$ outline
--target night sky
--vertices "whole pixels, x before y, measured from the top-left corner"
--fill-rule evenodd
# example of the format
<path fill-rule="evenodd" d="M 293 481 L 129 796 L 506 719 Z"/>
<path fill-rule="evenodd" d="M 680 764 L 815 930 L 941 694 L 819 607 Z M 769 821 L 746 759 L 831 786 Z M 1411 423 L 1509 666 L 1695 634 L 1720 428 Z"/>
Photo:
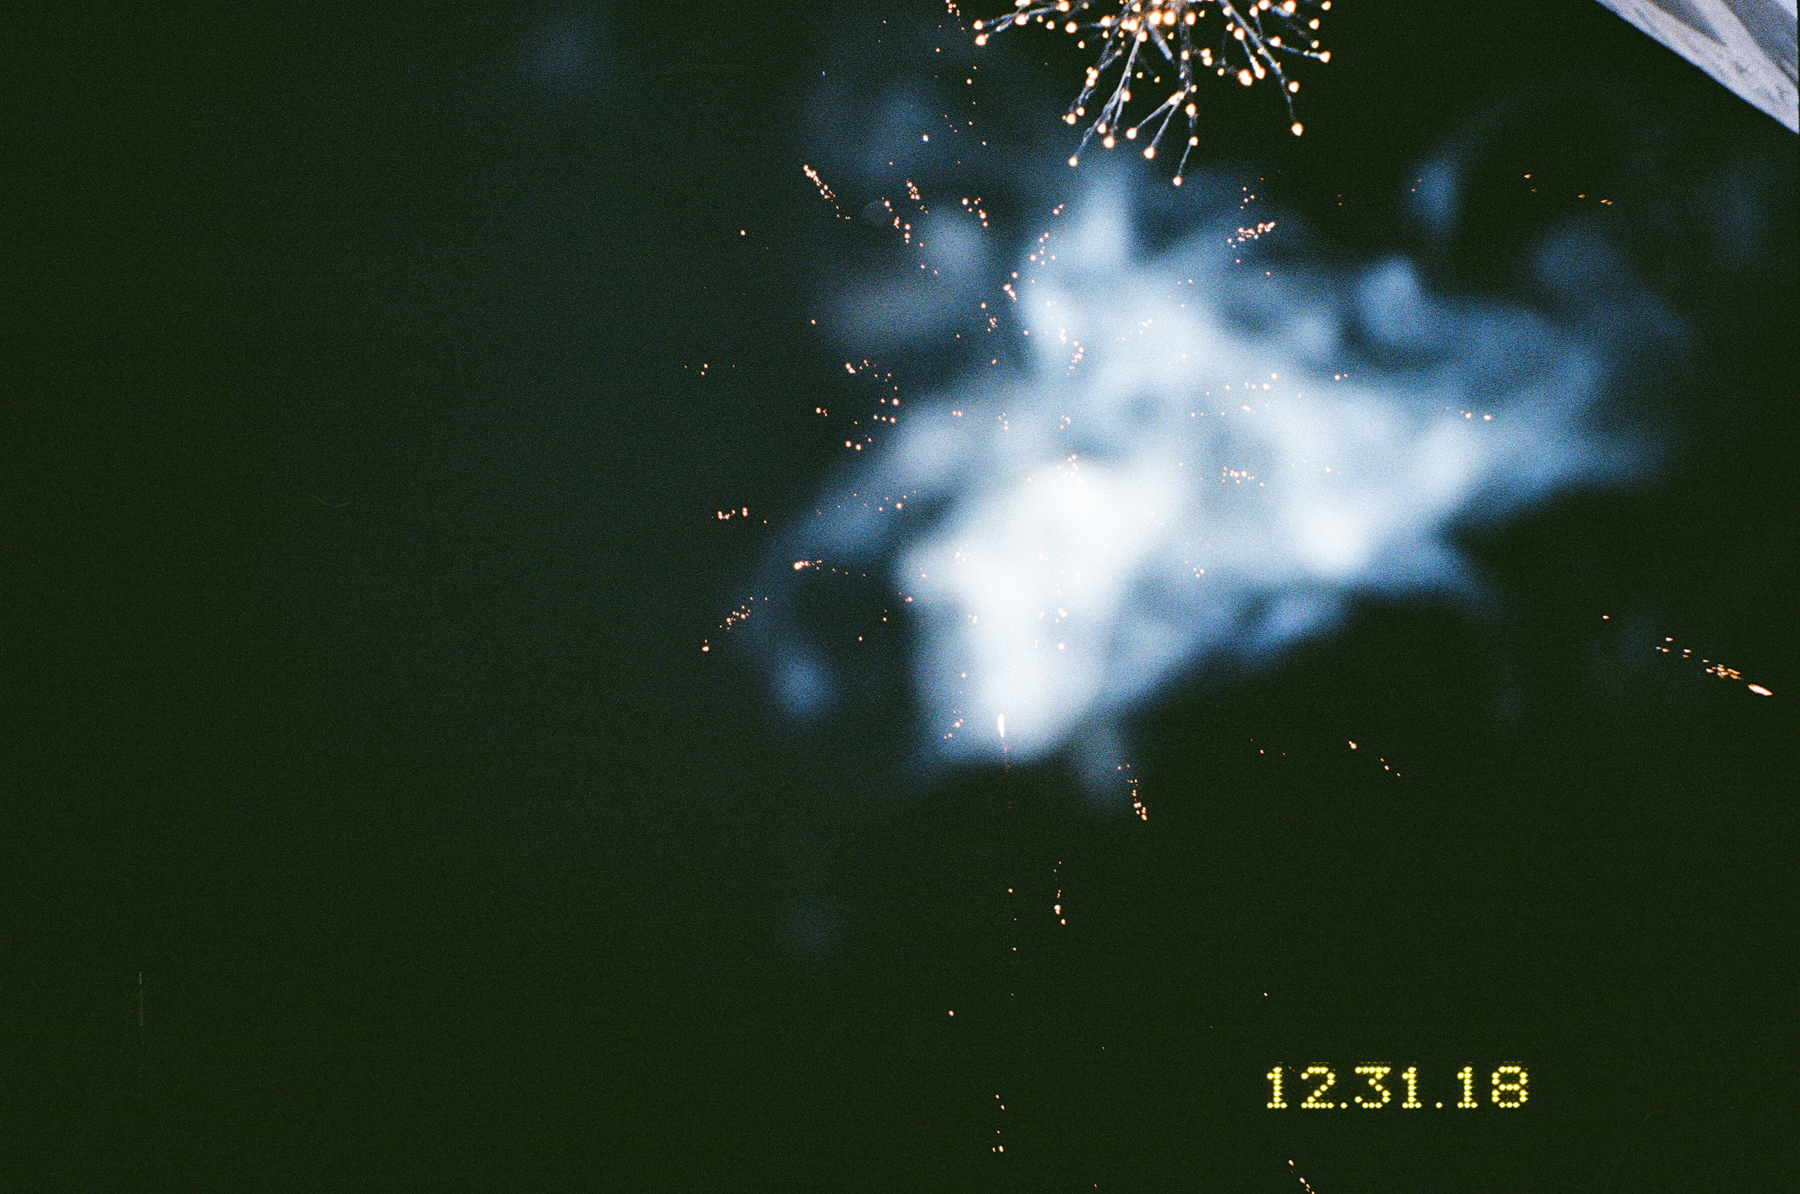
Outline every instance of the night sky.
<path fill-rule="evenodd" d="M 1657 474 L 1631 486 L 1577 493 L 1463 537 L 1488 600 L 1363 603 L 1339 631 L 1256 667 L 1198 671 L 1133 724 L 1146 819 L 1096 811 L 1056 765 L 970 770 L 919 788 L 888 781 L 907 739 L 904 671 L 875 667 L 845 713 L 811 729 L 786 722 L 724 620 L 755 588 L 773 526 L 810 508 L 844 450 L 812 408 L 868 401 L 816 318 L 839 282 L 898 250 L 827 203 L 800 167 L 815 163 L 848 212 L 905 189 L 819 121 L 821 87 L 859 94 L 981 63 L 991 153 L 938 164 L 946 203 L 962 169 L 988 190 L 998 242 L 1023 245 L 1038 229 L 1010 177 L 1070 152 L 1061 114 L 1087 59 L 1061 40 L 1007 34 L 978 52 L 937 0 L 683 6 L 32 7 L 4 18 L 0 496 L 0 1188 L 23 1190 L 1265 1191 L 1326 1193 L 1776 1190 L 1792 1167 L 1796 782 L 1796 140 L 1591 0 L 1485 5 L 1338 0 L 1325 26 L 1332 64 L 1299 67 L 1301 139 L 1271 91 L 1219 84 L 1196 159 L 1261 181 L 1341 264 L 1409 251 L 1443 290 L 1530 302 L 1523 245 L 1571 220 L 1597 227 L 1683 330 L 1633 362 L 1614 411 L 1665 445 Z M 1331 1065 L 1347 1099 L 1366 1063 L 1419 1068 L 1423 1110 L 1270 1111 L 1268 1071 Z M 1466 157 L 1468 197 L 1452 240 L 1424 247 L 1403 209 L 1420 162 L 1452 145 Z M 1494 1108 L 1488 1074 L 1505 1063 L 1530 1071 L 1528 1104 Z M 1437 1111 L 1468 1064 L 1481 1109 Z M 898 363 L 899 391 L 923 398 L 928 365 Z"/>

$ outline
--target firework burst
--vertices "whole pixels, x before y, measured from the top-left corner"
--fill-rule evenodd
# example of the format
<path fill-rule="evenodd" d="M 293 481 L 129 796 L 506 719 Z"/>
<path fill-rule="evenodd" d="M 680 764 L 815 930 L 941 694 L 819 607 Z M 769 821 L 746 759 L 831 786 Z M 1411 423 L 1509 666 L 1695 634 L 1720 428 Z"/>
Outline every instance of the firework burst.
<path fill-rule="evenodd" d="M 1197 144 L 1198 80 L 1204 74 L 1234 76 L 1243 87 L 1273 77 L 1285 101 L 1295 136 L 1304 130 L 1294 115 L 1293 98 L 1300 84 L 1286 77 L 1281 59 L 1300 57 L 1328 63 L 1330 52 L 1319 48 L 1317 14 L 1330 10 L 1332 0 L 1119 0 L 1114 4 L 1089 0 L 1016 0 L 1013 14 L 975 23 L 977 45 L 985 45 L 991 33 L 1033 23 L 1077 37 L 1082 48 L 1097 41 L 1101 57 L 1087 72 L 1084 87 L 1063 117 L 1071 126 L 1089 117 L 1089 106 L 1115 68 L 1119 69 L 1109 97 L 1100 105 L 1069 164 L 1076 166 L 1089 141 L 1098 135 L 1104 147 L 1113 149 L 1119 136 L 1134 143 L 1148 129 L 1143 156 L 1153 158 L 1178 111 L 1187 117 L 1188 135 L 1173 181 L 1179 186 L 1188 155 Z M 1174 72 L 1176 85 L 1151 111 L 1131 124 L 1125 120 L 1134 85 L 1160 88 L 1164 69 Z"/>

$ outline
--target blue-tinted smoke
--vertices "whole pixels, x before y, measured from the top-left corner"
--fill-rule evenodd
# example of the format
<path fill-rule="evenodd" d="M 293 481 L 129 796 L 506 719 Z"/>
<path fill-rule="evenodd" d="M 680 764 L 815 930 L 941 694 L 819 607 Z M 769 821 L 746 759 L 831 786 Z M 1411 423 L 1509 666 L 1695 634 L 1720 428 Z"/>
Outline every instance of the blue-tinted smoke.
<path fill-rule="evenodd" d="M 1132 184 L 1100 175 L 1061 214 L 1046 217 L 1022 260 L 999 264 L 979 223 L 962 209 L 913 221 L 936 277 L 898 276 L 841 294 L 835 319 L 849 353 L 901 362 L 962 333 L 1016 341 L 933 394 L 910 396 L 828 484 L 813 513 L 779 534 L 761 646 L 774 691 L 789 714 L 805 721 L 831 712 L 852 679 L 822 629 L 796 613 L 798 587 L 824 572 L 879 575 L 911 631 L 909 673 L 921 762 L 950 765 L 996 761 L 1004 746 L 1015 761 L 1065 756 L 1102 797 L 1124 793 L 1117 776 L 1128 718 L 1193 669 L 1264 662 L 1298 641 L 1328 633 L 1359 596 L 1473 592 L 1476 580 L 1452 539 L 1458 527 L 1505 518 L 1572 486 L 1613 483 L 1645 465 L 1645 448 L 1601 429 L 1594 416 L 1625 356 L 1646 332 L 1641 318 L 1557 320 L 1517 305 L 1435 294 L 1405 255 L 1347 269 L 1251 259 L 1234 189 L 1215 179 L 1189 178 L 1217 199 L 1181 241 L 1148 251 L 1135 230 Z M 1603 244 L 1564 241 L 1543 248 L 1538 275 L 1551 288 L 1610 259 Z"/>

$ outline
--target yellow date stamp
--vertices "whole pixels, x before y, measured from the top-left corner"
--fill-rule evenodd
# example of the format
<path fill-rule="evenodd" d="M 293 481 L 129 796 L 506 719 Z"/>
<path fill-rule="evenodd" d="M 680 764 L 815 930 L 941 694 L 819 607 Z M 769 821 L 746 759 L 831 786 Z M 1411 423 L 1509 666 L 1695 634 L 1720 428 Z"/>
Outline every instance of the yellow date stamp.
<path fill-rule="evenodd" d="M 1264 1075 L 1273 1090 L 1266 1107 L 1271 1110 L 1285 1110 L 1291 1106 L 1284 1096 L 1286 1078 L 1292 1075 L 1298 1088 L 1310 1091 L 1295 1106 L 1305 1110 L 1348 1109 L 1354 1105 L 1370 1111 L 1393 1105 L 1398 1109 L 1446 1108 L 1446 1100 L 1434 1099 L 1429 1103 L 1420 1099 L 1420 1068 L 1413 1064 L 1399 1073 L 1394 1085 L 1404 1084 L 1405 1100 L 1394 1103 L 1395 1091 L 1385 1084 L 1394 1067 L 1375 1063 L 1353 1066 L 1353 1073 L 1365 1081 L 1351 1093 L 1337 1089 L 1338 1075 L 1330 1065 L 1314 1064 L 1301 1070 L 1277 1065 Z M 1487 1104 L 1476 1097 L 1475 1067 L 1466 1065 L 1454 1075 L 1456 1085 L 1445 1093 L 1451 1098 L 1460 1092 L 1460 1099 L 1447 1105 L 1456 1110 L 1476 1110 L 1489 1105 L 1502 1109 L 1519 1109 L 1527 1103 L 1529 1074 L 1522 1064 L 1502 1064 L 1488 1075 Z"/>

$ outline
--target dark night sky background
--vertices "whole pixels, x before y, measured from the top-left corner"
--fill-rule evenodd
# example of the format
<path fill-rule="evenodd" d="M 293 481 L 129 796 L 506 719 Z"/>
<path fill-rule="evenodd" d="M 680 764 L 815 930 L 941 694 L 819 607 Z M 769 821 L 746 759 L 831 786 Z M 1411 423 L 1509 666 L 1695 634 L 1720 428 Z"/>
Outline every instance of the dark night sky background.
<path fill-rule="evenodd" d="M 1606 233 L 1690 329 L 1685 352 L 1644 364 L 1629 400 L 1673 448 L 1661 477 L 1635 489 L 1570 498 L 1468 542 L 1502 599 L 1491 612 L 1381 605 L 1261 673 L 1196 679 L 1137 727 L 1150 822 L 1094 816 L 1054 770 L 970 773 L 929 794 L 884 795 L 869 778 L 900 732 L 873 714 L 809 739 L 783 728 L 739 658 L 698 652 L 755 571 L 759 541 L 715 509 L 800 510 L 835 460 L 808 414 L 821 395 L 850 403 L 838 351 L 806 322 L 839 268 L 883 251 L 833 219 L 798 165 L 826 158 L 807 119 L 819 73 L 847 60 L 894 79 L 934 69 L 872 33 L 883 17 L 931 28 L 939 6 L 885 5 L 286 7 L 200 11 L 175 4 L 11 9 L 0 41 L 4 430 L 0 435 L 0 1188 L 46 1190 L 1298 1191 L 1290 1158 L 1317 1192 L 1775 1190 L 1791 1161 L 1795 795 L 1795 138 L 1593 3 L 1337 5 L 1330 68 L 1307 70 L 1299 142 L 1267 93 L 1221 89 L 1203 153 L 1253 169 L 1349 261 L 1408 247 L 1399 199 L 1418 161 L 1481 117 L 1510 112 L 1480 149 L 1459 239 L 1426 262 L 1439 286 L 1508 296 L 1530 236 L 1576 217 L 1574 191 L 1618 193 Z M 1265 1111 L 1268 1066 L 1374 1062 L 1434 1075 L 1519 1061 L 1533 1073 L 1528 1107 L 1368 1121 Z M 1063 157 L 1057 116 L 1080 62 L 997 40 L 979 61 L 1020 81 L 991 104 L 1018 151 Z M 1017 969 L 1001 965 L 1006 883 L 1035 899 L 1065 888 L 1078 923 L 1026 925 Z M 1767 700 L 1651 650 L 1666 635 L 1775 689 Z M 1351 737 L 1407 764 L 1402 787 L 1341 746 Z M 899 178 L 827 178 L 859 206 Z M 1034 231 L 997 196 L 996 237 Z"/>

